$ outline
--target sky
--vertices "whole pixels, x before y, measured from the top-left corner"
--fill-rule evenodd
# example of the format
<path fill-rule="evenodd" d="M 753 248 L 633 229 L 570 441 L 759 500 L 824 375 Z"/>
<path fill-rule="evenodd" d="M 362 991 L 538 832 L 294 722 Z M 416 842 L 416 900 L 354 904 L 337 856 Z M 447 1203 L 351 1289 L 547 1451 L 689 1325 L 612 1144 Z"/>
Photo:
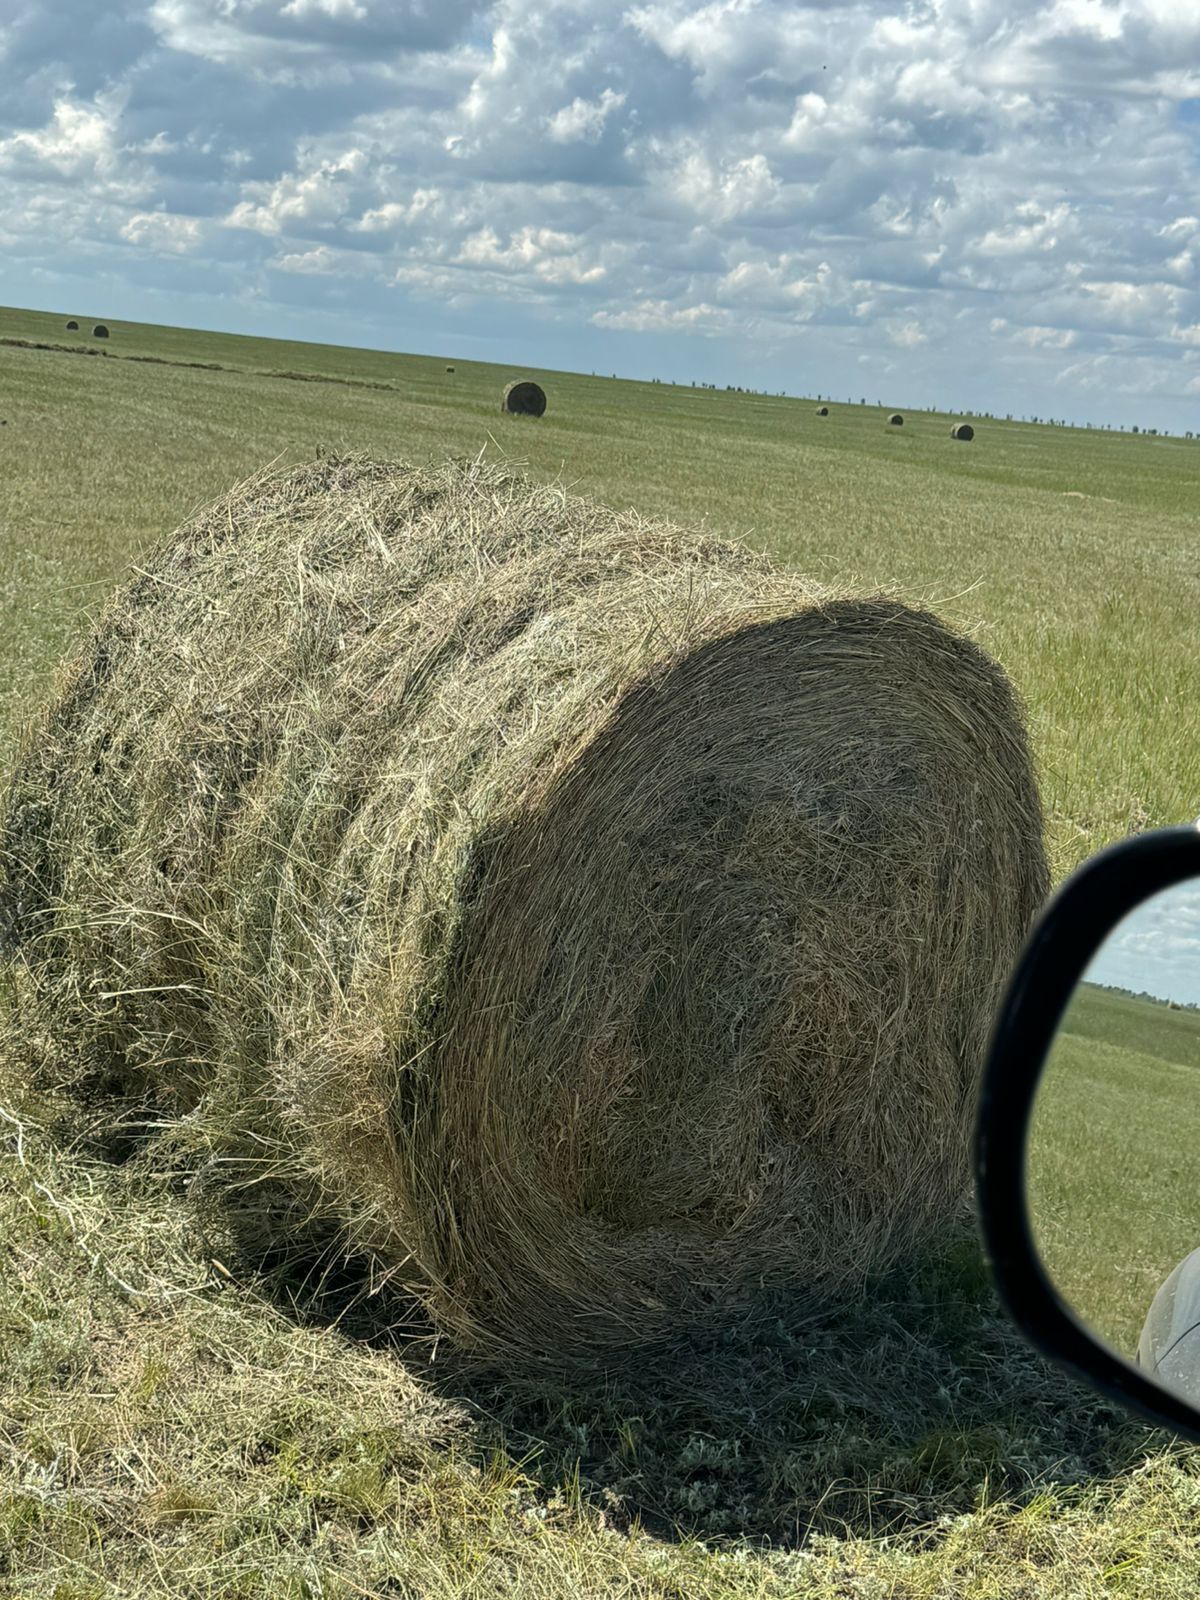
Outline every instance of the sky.
<path fill-rule="evenodd" d="M 35 308 L 635 377 L 737 384 L 790 393 L 1200 432 L 1200 4 L 1195 0 L 730 0 L 496 0 L 0 0 L 0 302 Z"/>
<path fill-rule="evenodd" d="M 1173 1000 L 1186 1004 L 1200 1004 L 1200 878 L 1186 881 L 1148 899 L 1118 924 L 1088 968 L 1085 981 L 1152 994 L 1161 999 Z"/>

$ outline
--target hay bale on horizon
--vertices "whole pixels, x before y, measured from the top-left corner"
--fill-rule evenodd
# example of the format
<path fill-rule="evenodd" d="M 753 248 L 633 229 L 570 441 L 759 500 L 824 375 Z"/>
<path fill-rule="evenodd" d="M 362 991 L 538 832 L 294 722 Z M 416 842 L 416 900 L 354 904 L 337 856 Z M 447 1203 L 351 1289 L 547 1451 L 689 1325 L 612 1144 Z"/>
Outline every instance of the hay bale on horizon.
<path fill-rule="evenodd" d="M 154 1108 L 171 1159 L 219 1176 L 265 1234 L 284 1239 L 329 1218 L 464 1348 L 520 1364 L 619 1351 L 729 1308 L 764 1280 L 826 1295 L 915 1250 L 966 1204 L 972 1103 L 994 1005 L 1047 884 L 1039 807 L 1021 715 L 1005 674 L 982 650 L 922 609 L 819 587 L 736 545 L 594 504 L 479 462 L 424 470 L 360 457 L 332 458 L 254 478 L 180 528 L 111 602 L 19 756 L 0 832 L 0 910 L 21 950 L 12 1039 L 49 1051 L 42 1074 Z"/>
<path fill-rule="evenodd" d="M 505 389 L 502 397 L 501 408 L 505 413 L 519 415 L 542 416 L 546 411 L 547 399 L 544 391 L 537 383 L 527 380 L 510 382 Z"/>
<path fill-rule="evenodd" d="M 903 415 L 896 413 L 892 413 L 888 419 L 889 425 L 894 426 L 902 426 L 904 421 Z"/>
<path fill-rule="evenodd" d="M 107 326 L 103 324 L 98 324 L 93 327 L 92 332 L 92 337 L 107 339 L 109 336 L 109 330 Z"/>
<path fill-rule="evenodd" d="M 816 409 L 816 414 L 821 417 L 827 417 L 829 414 L 829 410 L 828 406 L 822 405 Z"/>
<path fill-rule="evenodd" d="M 66 329 L 69 331 L 79 331 L 79 324 L 77 320 L 68 320 L 65 325 Z"/>
<path fill-rule="evenodd" d="M 951 438 L 965 442 L 970 442 L 974 437 L 974 430 L 972 424 L 961 422 L 951 426 Z"/>

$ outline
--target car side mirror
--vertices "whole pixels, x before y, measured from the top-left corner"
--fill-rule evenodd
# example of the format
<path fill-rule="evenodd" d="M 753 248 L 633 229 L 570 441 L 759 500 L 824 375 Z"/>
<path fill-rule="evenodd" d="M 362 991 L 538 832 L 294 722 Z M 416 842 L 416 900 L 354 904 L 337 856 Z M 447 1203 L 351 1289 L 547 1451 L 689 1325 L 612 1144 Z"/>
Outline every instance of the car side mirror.
<path fill-rule="evenodd" d="M 996 1021 L 979 1102 L 975 1156 L 978 1205 L 985 1248 L 1002 1302 L 1040 1351 L 1145 1418 L 1200 1440 L 1200 946 L 1200 825 L 1145 833 L 1096 855 L 1065 883 L 1043 912 L 1018 965 Z"/>

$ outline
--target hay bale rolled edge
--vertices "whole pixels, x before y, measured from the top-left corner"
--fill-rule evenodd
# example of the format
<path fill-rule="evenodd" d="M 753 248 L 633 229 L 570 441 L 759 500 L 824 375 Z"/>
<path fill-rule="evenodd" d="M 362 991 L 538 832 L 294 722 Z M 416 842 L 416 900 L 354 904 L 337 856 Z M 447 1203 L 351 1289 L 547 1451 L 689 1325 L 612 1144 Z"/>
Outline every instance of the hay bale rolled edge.
<path fill-rule="evenodd" d="M 974 437 L 974 430 L 972 425 L 968 423 L 958 423 L 952 426 L 951 433 L 951 438 L 964 442 L 971 442 Z"/>
<path fill-rule="evenodd" d="M 520 380 L 508 384 L 503 393 L 501 404 L 502 411 L 508 414 L 540 417 L 546 412 L 547 398 L 542 388 L 535 382 L 528 380 Z"/>
<path fill-rule="evenodd" d="M 902 426 L 904 422 L 903 416 L 898 413 L 890 414 L 888 421 L 890 426 Z"/>
<path fill-rule="evenodd" d="M 838 599 L 741 552 L 477 468 L 424 473 L 378 463 L 329 461 L 260 479 L 195 519 L 115 602 L 24 755 L 9 798 L 3 852 L 32 985 L 20 1008 L 26 1038 L 57 1029 L 68 1049 L 211 1134 L 235 1172 L 260 1173 L 264 1156 L 311 1208 L 331 1212 L 468 1347 L 552 1358 L 661 1331 L 761 1275 L 827 1287 L 884 1263 L 956 1208 L 964 1193 L 972 1092 L 995 997 L 1046 886 L 1038 806 L 1019 717 L 1000 669 L 931 616 L 884 599 Z"/>
<path fill-rule="evenodd" d="M 817 408 L 816 413 L 819 417 L 827 417 L 829 414 L 829 408 L 823 405 Z"/>
<path fill-rule="evenodd" d="M 65 325 L 68 331 L 79 331 L 79 323 L 75 320 L 68 320 Z"/>
<path fill-rule="evenodd" d="M 92 332 L 92 337 L 108 339 L 109 335 L 109 330 L 107 326 L 102 324 L 98 324 L 93 327 Z"/>

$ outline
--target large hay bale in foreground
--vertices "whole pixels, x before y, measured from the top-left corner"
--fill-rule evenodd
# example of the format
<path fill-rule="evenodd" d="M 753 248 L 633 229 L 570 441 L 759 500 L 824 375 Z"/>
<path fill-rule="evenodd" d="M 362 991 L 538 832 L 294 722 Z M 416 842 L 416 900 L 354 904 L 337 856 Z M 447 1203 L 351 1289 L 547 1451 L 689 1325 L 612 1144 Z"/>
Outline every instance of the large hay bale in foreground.
<path fill-rule="evenodd" d="M 961 422 L 952 426 L 951 433 L 951 438 L 964 442 L 971 442 L 974 437 L 974 430 L 972 424 Z"/>
<path fill-rule="evenodd" d="M 60 1048 L 59 1072 L 145 1100 L 181 1140 L 207 1129 L 210 1173 L 283 1183 L 305 1212 L 333 1217 L 465 1347 L 536 1359 L 629 1345 L 722 1308 L 763 1279 L 829 1292 L 910 1250 L 964 1204 L 973 1092 L 995 999 L 1046 886 L 1039 808 L 1018 707 L 999 667 L 933 616 L 886 597 L 835 595 L 736 546 L 600 507 L 481 464 L 424 470 L 359 458 L 333 458 L 255 479 L 184 526 L 114 600 L 24 748 L 9 797 L 2 843 L 10 926 L 21 951 L 17 1036 Z"/>
<path fill-rule="evenodd" d="M 546 394 L 539 385 L 531 381 L 518 381 L 508 384 L 502 396 L 501 407 L 505 413 L 520 415 L 541 416 L 545 413 L 547 402 Z"/>

